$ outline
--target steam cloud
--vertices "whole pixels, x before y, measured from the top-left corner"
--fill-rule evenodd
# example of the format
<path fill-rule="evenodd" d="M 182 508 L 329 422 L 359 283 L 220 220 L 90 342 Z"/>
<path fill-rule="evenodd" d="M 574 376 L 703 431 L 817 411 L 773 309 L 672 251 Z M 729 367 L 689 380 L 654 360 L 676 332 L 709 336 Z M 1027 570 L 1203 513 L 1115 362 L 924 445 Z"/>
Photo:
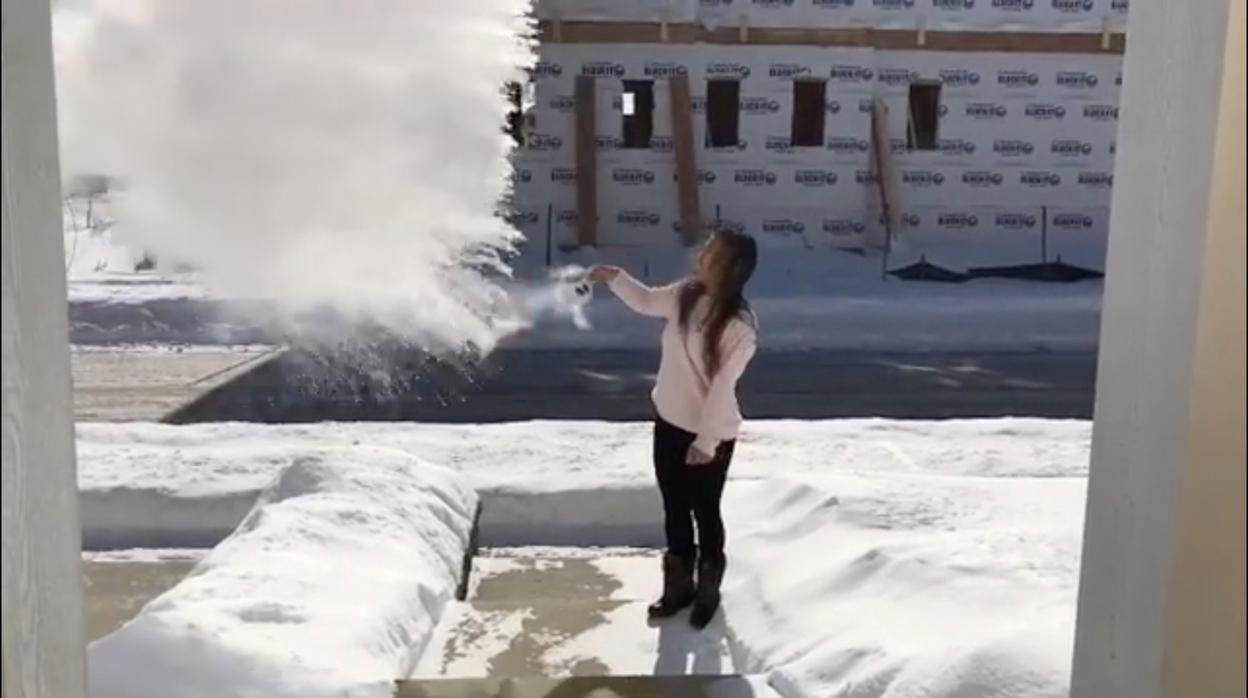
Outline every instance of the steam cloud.
<path fill-rule="evenodd" d="M 112 204 L 123 240 L 152 252 L 160 263 L 192 264 L 224 296 L 273 300 L 293 327 L 312 309 L 376 326 L 426 347 L 488 349 L 508 324 L 496 322 L 496 307 L 508 305 L 497 280 L 509 274 L 504 258 L 519 235 L 496 213 L 510 181 L 509 140 L 500 130 L 508 104 L 500 89 L 507 80 L 521 80 L 532 58 L 526 0 L 96 0 L 89 22 L 58 34 L 58 84 L 64 173 L 102 173 L 121 180 Z"/>

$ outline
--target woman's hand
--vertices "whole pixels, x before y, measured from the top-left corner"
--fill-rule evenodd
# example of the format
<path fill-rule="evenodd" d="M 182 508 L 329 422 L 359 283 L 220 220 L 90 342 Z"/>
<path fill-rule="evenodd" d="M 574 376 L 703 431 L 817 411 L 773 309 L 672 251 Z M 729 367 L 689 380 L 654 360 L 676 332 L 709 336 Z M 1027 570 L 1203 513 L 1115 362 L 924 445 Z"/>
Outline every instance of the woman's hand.
<path fill-rule="evenodd" d="M 686 455 L 686 464 L 690 466 L 700 466 L 709 464 L 714 461 L 714 455 L 705 453 L 694 445 L 690 445 Z"/>
<path fill-rule="evenodd" d="M 588 277 L 593 283 L 606 283 L 615 279 L 622 271 L 619 267 L 604 265 L 596 265 L 589 270 Z"/>

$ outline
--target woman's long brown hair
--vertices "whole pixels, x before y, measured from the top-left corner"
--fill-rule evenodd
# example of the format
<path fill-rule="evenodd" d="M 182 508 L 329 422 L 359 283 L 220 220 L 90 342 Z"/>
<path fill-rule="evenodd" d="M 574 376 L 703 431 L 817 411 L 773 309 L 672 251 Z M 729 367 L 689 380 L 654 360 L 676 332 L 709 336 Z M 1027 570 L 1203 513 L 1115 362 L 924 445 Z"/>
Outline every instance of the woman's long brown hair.
<path fill-rule="evenodd" d="M 721 231 L 716 233 L 710 244 L 723 246 L 727 253 L 727 261 L 716 270 L 721 276 L 716 285 L 716 293 L 710 300 L 710 307 L 705 321 L 699 329 L 704 332 L 703 358 L 709 379 L 713 379 L 720 367 L 722 359 L 720 343 L 726 327 L 733 318 L 746 318 L 749 313 L 749 305 L 744 296 L 744 288 L 757 264 L 757 246 L 753 238 L 747 234 L 731 231 Z M 698 301 L 707 291 L 705 285 L 692 278 L 681 287 L 679 295 L 679 321 L 682 331 L 688 332 L 692 312 Z"/>

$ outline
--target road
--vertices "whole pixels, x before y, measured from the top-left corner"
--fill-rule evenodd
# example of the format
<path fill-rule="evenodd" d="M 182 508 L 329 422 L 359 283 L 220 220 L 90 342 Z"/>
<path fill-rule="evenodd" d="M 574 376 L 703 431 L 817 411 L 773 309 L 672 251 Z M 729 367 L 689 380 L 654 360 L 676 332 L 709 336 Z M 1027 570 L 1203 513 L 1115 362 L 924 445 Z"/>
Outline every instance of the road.
<path fill-rule="evenodd" d="M 292 351 L 266 362 L 212 390 L 170 416 L 175 423 L 234 419 L 266 422 L 338 420 L 404 420 L 459 423 L 544 419 L 642 420 L 651 416 L 647 395 L 658 360 L 657 353 L 639 350 L 501 349 L 477 366 L 461 366 L 407 353 L 398 360 L 360 364 Z M 800 351 L 764 350 L 754 359 L 738 391 L 748 418 L 796 418 L 881 417 L 925 419 L 1014 416 L 1091 418 L 1094 391 L 1095 352 L 1027 353 Z"/>

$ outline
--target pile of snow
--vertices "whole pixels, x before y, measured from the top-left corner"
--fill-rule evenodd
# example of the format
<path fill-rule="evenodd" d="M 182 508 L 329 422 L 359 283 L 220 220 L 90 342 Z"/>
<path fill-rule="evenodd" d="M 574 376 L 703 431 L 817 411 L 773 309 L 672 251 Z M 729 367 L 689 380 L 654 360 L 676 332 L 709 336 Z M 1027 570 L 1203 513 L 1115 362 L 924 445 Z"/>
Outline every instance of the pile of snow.
<path fill-rule="evenodd" d="M 453 474 L 397 450 L 372 447 L 284 447 L 267 453 L 282 469 L 235 532 L 202 560 L 188 578 L 149 604 L 133 621 L 89 647 L 90 693 L 97 698 L 214 698 L 225 695 L 304 698 L 309 696 L 388 695 L 390 681 L 411 671 L 445 605 L 453 598 L 476 507 L 476 495 Z M 202 462 L 205 468 L 227 471 L 232 465 L 228 454 Z"/>
<path fill-rule="evenodd" d="M 732 640 L 745 660 L 738 669 L 764 673 L 785 698 L 813 698 L 822 696 L 1056 698 L 1068 696 L 1079 556 L 1086 480 L 1082 478 L 962 477 L 934 472 L 920 475 L 898 473 L 825 476 L 806 481 L 733 483 L 725 505 L 731 538 L 725 614 Z"/>

